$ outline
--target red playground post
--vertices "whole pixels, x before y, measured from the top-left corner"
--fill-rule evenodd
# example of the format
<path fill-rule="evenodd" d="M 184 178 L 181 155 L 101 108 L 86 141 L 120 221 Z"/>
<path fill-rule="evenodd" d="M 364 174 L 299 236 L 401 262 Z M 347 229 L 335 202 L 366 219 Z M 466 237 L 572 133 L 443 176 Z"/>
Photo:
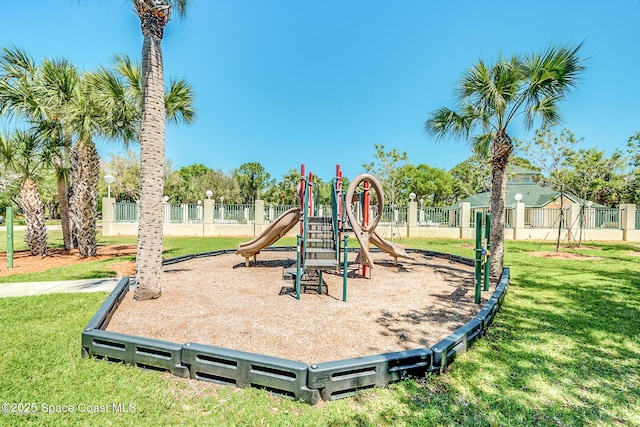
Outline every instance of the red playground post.
<path fill-rule="evenodd" d="M 370 206 L 370 184 L 368 181 L 364 181 L 363 186 L 364 184 L 363 199 L 363 207 L 362 205 L 363 213 L 363 217 L 362 224 L 365 229 L 369 226 L 369 222 L 370 220 L 369 216 Z M 362 274 L 364 277 L 368 277 L 369 269 L 368 265 L 362 264 Z M 368 246 L 366 249 L 369 250 Z"/>

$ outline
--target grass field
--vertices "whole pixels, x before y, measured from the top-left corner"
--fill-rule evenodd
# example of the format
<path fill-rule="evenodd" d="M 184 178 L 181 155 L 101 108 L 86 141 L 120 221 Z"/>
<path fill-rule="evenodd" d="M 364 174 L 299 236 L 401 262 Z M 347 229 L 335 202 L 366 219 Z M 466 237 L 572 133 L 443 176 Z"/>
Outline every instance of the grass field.
<path fill-rule="evenodd" d="M 589 247 L 575 250 L 582 259 L 549 259 L 533 255 L 537 251 L 553 251 L 553 243 L 507 242 L 506 263 L 511 267 L 512 281 L 504 306 L 484 339 L 477 341 L 472 350 L 459 357 L 447 374 L 400 382 L 385 389 L 371 390 L 355 397 L 312 407 L 302 403 L 274 398 L 259 390 L 204 385 L 165 374 L 80 358 L 80 332 L 104 300 L 106 294 L 59 294 L 0 299 L 2 346 L 0 350 L 0 399 L 4 412 L 37 409 L 37 414 L 0 413 L 0 425 L 134 425 L 405 426 L 455 425 L 472 426 L 640 426 L 640 245 L 589 242 Z M 166 238 L 165 257 L 235 246 L 238 239 Z M 468 241 L 402 240 L 406 246 L 473 256 Z M 101 239 L 101 242 L 132 243 L 128 241 Z"/>

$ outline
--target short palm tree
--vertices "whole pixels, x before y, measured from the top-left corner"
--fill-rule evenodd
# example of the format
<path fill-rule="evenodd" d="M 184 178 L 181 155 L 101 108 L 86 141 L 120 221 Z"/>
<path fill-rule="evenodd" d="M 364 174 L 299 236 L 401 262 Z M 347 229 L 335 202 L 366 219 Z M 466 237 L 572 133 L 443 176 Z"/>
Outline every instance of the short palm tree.
<path fill-rule="evenodd" d="M 68 151 L 71 144 L 71 134 L 65 129 L 64 114 L 66 106 L 72 99 L 74 88 L 79 79 L 76 67 L 63 59 L 54 61 L 46 60 L 39 65 L 24 51 L 16 47 L 2 49 L 0 53 L 0 104 L 5 115 L 14 115 L 30 123 L 47 144 L 48 157 L 56 172 L 62 231 L 65 249 L 71 249 L 71 235 L 68 204 L 68 176 L 70 169 Z"/>
<path fill-rule="evenodd" d="M 492 171 L 490 210 L 492 215 L 491 232 L 492 255 L 491 272 L 494 277 L 502 272 L 504 249 L 504 235 L 506 184 L 506 169 L 514 147 L 507 129 L 514 119 L 522 118 L 527 129 L 531 129 L 538 118 L 544 124 L 556 124 L 559 119 L 559 103 L 578 82 L 579 73 L 584 69 L 583 61 L 578 54 L 582 44 L 575 47 L 550 48 L 543 53 L 524 57 L 514 56 L 509 59 L 500 58 L 494 65 L 488 65 L 482 60 L 465 73 L 457 89 L 457 108 L 453 110 L 446 108 L 437 109 L 425 123 L 425 131 L 439 138 L 450 136 L 470 139 L 475 151 L 489 154 Z"/>
<path fill-rule="evenodd" d="M 35 132 L 19 130 L 8 136 L 0 135 L 0 161 L 10 170 L 17 174 L 20 180 L 20 205 L 26 221 L 26 239 L 31 255 L 47 256 L 47 234 L 45 222 L 45 208 L 37 184 L 39 174 L 46 165 L 45 154 L 45 145 L 37 136 Z"/>
<path fill-rule="evenodd" d="M 142 56 L 142 113 L 139 139 L 141 150 L 141 186 L 138 240 L 138 248 L 136 262 L 136 286 L 134 298 L 138 300 L 154 299 L 161 296 L 163 210 L 165 133 L 164 92 L 163 61 L 161 46 L 164 30 L 170 19 L 172 6 L 179 15 L 185 15 L 188 0 L 132 0 L 140 20 L 143 37 Z"/>

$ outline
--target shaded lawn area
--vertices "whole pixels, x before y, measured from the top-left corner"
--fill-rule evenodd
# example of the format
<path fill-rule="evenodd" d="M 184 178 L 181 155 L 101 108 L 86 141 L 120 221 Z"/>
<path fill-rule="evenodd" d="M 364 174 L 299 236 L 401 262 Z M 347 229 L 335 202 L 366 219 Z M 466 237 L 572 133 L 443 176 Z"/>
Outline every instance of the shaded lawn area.
<path fill-rule="evenodd" d="M 273 397 L 264 391 L 217 386 L 180 379 L 169 375 L 80 357 L 80 332 L 104 300 L 107 294 L 58 294 L 0 299 L 0 335 L 4 341 L 0 351 L 0 397 L 3 402 L 34 403 L 39 410 L 44 405 L 70 405 L 76 412 L 28 415 L 0 414 L 0 425 L 244 425 L 299 426 L 428 425 L 601 426 L 640 425 L 640 259 L 638 246 L 619 244 L 589 244 L 589 249 L 577 249 L 583 260 L 549 259 L 531 255 L 536 251 L 552 250 L 552 244 L 541 247 L 541 243 L 507 242 L 506 263 L 511 267 L 512 281 L 505 303 L 485 338 L 477 341 L 471 351 L 457 358 L 448 374 L 400 382 L 386 389 L 371 390 L 357 396 L 314 407 Z M 473 256 L 468 242 L 436 240 L 407 240 L 400 242 L 408 246 Z M 132 403 L 136 412 L 78 412 L 78 405 L 107 405 Z M 196 239 L 187 239 L 174 249 L 177 255 L 203 244 Z M 586 257 L 601 257 L 600 262 Z"/>

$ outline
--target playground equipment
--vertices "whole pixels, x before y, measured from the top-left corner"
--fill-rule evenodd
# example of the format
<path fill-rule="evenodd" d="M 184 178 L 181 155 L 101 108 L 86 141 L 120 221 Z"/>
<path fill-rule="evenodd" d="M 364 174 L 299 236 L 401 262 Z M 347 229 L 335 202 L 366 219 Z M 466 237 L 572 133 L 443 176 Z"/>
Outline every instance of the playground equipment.
<path fill-rule="evenodd" d="M 490 285 L 489 281 L 490 275 L 490 247 L 490 234 L 491 214 L 487 212 L 485 220 L 484 237 L 483 239 L 483 227 L 482 212 L 477 211 L 475 221 L 476 236 L 475 253 L 475 278 L 476 282 L 474 299 L 476 304 L 480 304 L 481 300 L 481 292 L 482 284 L 484 284 L 483 291 L 488 291 Z"/>
<path fill-rule="evenodd" d="M 7 265 L 7 269 L 13 269 L 13 239 L 14 241 L 13 234 L 13 208 L 10 206 L 6 208 L 6 220 L 7 246 L 6 244 L 7 250 L 6 261 Z"/>
<path fill-rule="evenodd" d="M 366 277 L 369 269 L 373 267 L 373 262 L 371 261 L 369 248 L 371 243 L 394 257 L 394 264 L 397 264 L 397 257 L 407 257 L 405 250 L 402 246 L 386 240 L 376 233 L 375 229 L 382 215 L 384 207 L 384 195 L 381 184 L 373 175 L 367 174 L 360 174 L 351 183 L 346 195 L 346 199 L 348 206 L 346 213 L 354 233 L 360 244 L 361 249 L 358 260 L 363 266 L 362 274 Z M 362 201 L 362 222 L 360 223 L 355 216 L 354 201 L 354 195 L 356 190 L 361 183 L 363 184 Z M 371 189 L 375 190 L 377 198 L 376 209 L 372 209 L 371 202 Z M 370 212 L 375 211 L 375 216 L 370 219 Z"/>
<path fill-rule="evenodd" d="M 345 398 L 372 387 L 381 387 L 411 377 L 424 378 L 425 373 L 442 374 L 460 355 L 469 350 L 476 341 L 484 336 L 504 303 L 510 282 L 510 269 L 504 268 L 494 291 L 473 319 L 430 347 L 422 347 L 391 352 L 309 364 L 298 361 L 193 342 L 182 343 L 165 341 L 146 337 L 119 333 L 107 330 L 110 320 L 134 284 L 132 277 L 124 277 L 106 299 L 82 331 L 81 338 L 82 358 L 93 357 L 114 362 L 121 362 L 149 370 L 168 372 L 178 377 L 195 379 L 220 384 L 264 389 L 276 396 L 302 400 L 314 405 L 321 400 L 330 401 Z M 232 251 L 220 250 L 206 254 L 195 254 L 164 260 L 162 265 L 170 265 L 205 256 L 219 256 Z M 470 266 L 474 260 L 453 255 L 416 249 L 412 252 L 429 256 L 438 256 Z M 291 328 L 285 322 L 282 327 Z M 305 345 L 301 339 L 300 345 Z"/>
<path fill-rule="evenodd" d="M 257 254 L 263 249 L 270 246 L 282 237 L 300 222 L 300 217 L 301 213 L 299 208 L 291 208 L 278 217 L 264 232 L 249 242 L 240 243 L 237 248 L 236 253 L 244 257 L 247 268 L 250 265 L 249 260 L 253 256 L 255 264 Z"/>
<path fill-rule="evenodd" d="M 351 184 L 345 194 L 342 185 L 342 172 L 339 165 L 336 166 L 336 176 L 332 182 L 331 215 L 319 215 L 314 195 L 313 173 L 305 177 L 305 168 L 304 163 L 301 167 L 301 179 L 296 191 L 301 206 L 289 210 L 276 219 L 267 229 L 251 241 L 239 244 L 235 253 L 244 257 L 246 266 L 250 266 L 250 258 L 254 257 L 254 263 L 259 252 L 273 244 L 298 224 L 300 228 L 297 244 L 296 267 L 287 271 L 288 275 L 295 277 L 296 298 L 300 300 L 302 275 L 313 275 L 318 277 L 318 293 L 323 294 L 323 271 L 343 271 L 343 300 L 346 301 L 348 240 L 346 233 L 353 231 L 360 245 L 360 251 L 356 262 L 361 265 L 363 276 L 370 277 L 370 270 L 373 266 L 370 254 L 370 243 L 393 256 L 395 265 L 398 257 L 408 257 L 402 246 L 386 240 L 374 231 L 384 207 L 384 197 L 381 184 L 372 174 L 361 174 Z M 371 190 L 375 191 L 376 206 L 371 205 Z M 364 185 L 364 191 L 357 192 L 360 184 Z M 360 209 L 360 219 L 356 217 L 356 209 Z M 376 212 L 371 219 L 370 212 Z"/>

